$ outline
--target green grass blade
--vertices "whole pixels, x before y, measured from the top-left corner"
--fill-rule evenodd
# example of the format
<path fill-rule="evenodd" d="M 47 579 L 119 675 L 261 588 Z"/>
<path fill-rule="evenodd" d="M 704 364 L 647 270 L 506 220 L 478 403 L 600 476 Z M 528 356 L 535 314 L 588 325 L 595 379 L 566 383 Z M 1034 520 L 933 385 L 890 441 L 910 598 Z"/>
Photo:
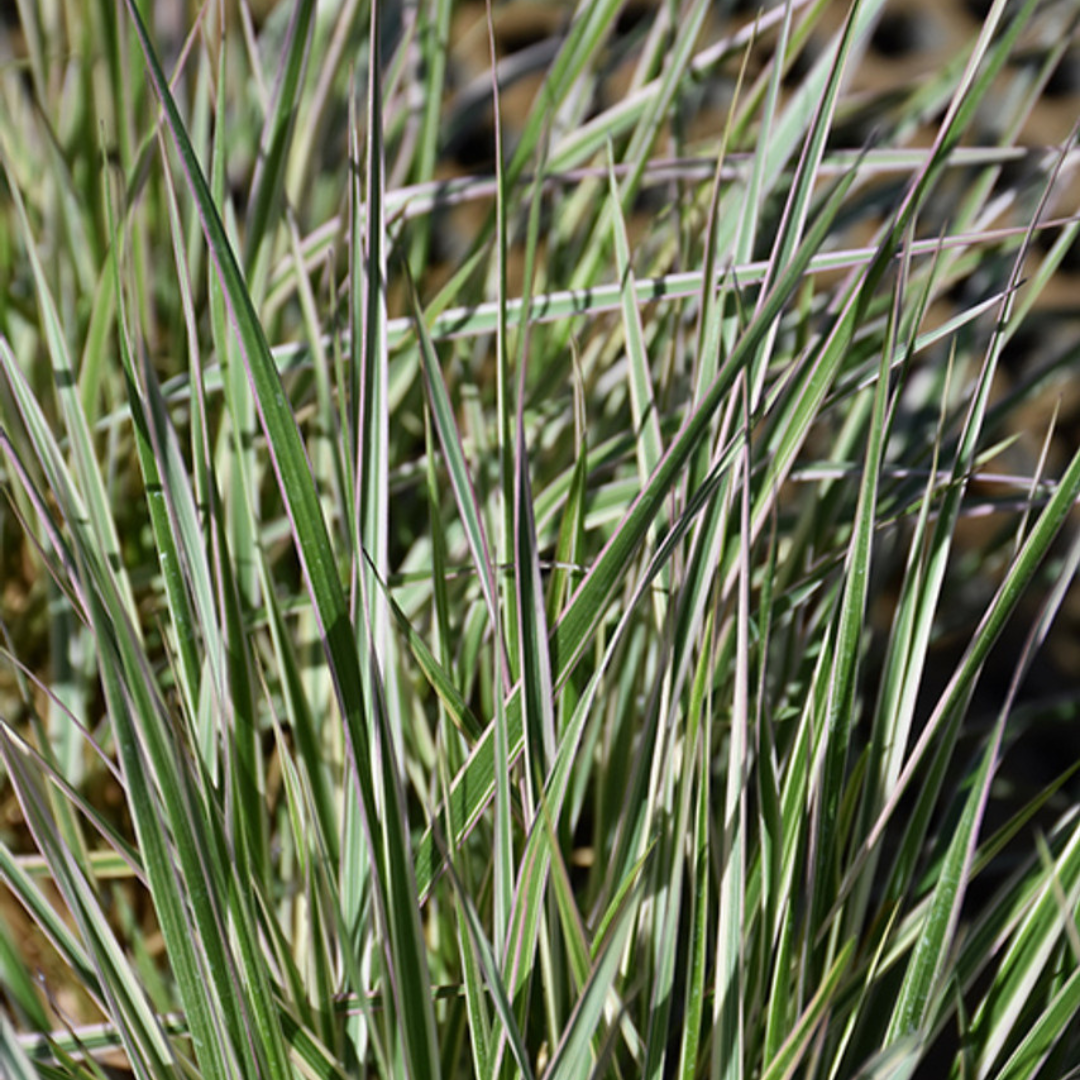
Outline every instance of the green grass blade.
<path fill-rule="evenodd" d="M 639 474 L 642 484 L 646 484 L 658 465 L 663 453 L 659 422 L 640 311 L 637 306 L 637 291 L 625 221 L 622 213 L 619 189 L 614 173 L 612 151 L 609 146 L 609 193 L 621 294 L 623 328 L 630 371 L 631 406 L 637 449 Z"/>
<path fill-rule="evenodd" d="M 295 129 L 299 93 L 311 47 L 316 4 L 315 0 L 302 0 L 294 6 L 286 38 L 285 56 L 275 82 L 272 108 L 266 119 L 261 138 L 259 156 L 253 176 L 248 200 L 250 211 L 247 217 L 245 264 L 249 270 L 254 267 L 258 255 L 274 224 L 284 192 L 289 150 Z"/>
<path fill-rule="evenodd" d="M 0 1012 L 0 1073 L 12 1080 L 38 1080 L 38 1075 L 31 1061 L 18 1041 L 16 1032 L 6 1014 Z"/>
<path fill-rule="evenodd" d="M 463 523 L 482 592 L 494 625 L 498 601 L 488 542 L 457 426 L 436 351 L 426 326 L 415 291 L 411 290 L 414 323 L 420 343 L 420 352 L 433 422 L 440 441 L 458 508 Z"/>

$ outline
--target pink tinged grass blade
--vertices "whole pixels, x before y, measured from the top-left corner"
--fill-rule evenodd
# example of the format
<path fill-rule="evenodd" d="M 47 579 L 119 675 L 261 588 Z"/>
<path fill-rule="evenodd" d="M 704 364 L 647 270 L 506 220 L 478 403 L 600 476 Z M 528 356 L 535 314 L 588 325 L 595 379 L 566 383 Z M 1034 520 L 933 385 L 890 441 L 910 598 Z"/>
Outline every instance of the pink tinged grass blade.
<path fill-rule="evenodd" d="M 349 188 L 350 226 L 350 271 L 348 364 L 339 363 L 339 401 L 350 482 L 344 491 L 349 513 L 347 524 L 353 554 L 349 564 L 350 611 L 357 614 L 356 593 L 360 586 L 358 559 L 360 513 L 357 502 L 361 484 L 357 471 L 362 436 L 360 418 L 364 315 L 363 306 L 367 293 L 360 284 L 366 277 L 363 262 L 363 238 L 359 223 L 362 214 L 360 124 L 356 114 L 356 90 L 349 95 L 349 149 L 353 175 Z M 362 802 L 352 798 L 345 803 L 340 842 L 341 861 L 337 876 L 340 883 L 339 902 L 345 938 L 353 944 L 345 951 L 351 960 L 345 969 L 348 983 L 363 1001 L 369 985 L 361 973 L 372 962 L 369 933 L 372 876 L 368 869 L 374 859 Z M 345 1038 L 358 1058 L 363 1058 L 370 1037 L 379 1059 L 384 1045 L 394 1042 L 383 1024 L 377 1037 L 371 1011 L 363 1010 L 347 1017 Z M 320 634 L 317 613 L 311 614 L 315 634 Z M 356 767 L 348 760 L 352 755 L 346 750 L 346 768 Z"/>
<path fill-rule="evenodd" d="M 188 343 L 188 369 L 193 391 L 191 430 L 191 454 L 194 477 L 193 503 L 188 497 L 190 487 L 185 476 L 176 498 L 180 540 L 194 606 L 203 638 L 209 685 L 203 686 L 194 738 L 207 774 L 216 784 L 218 774 L 217 733 L 212 710 L 205 705 L 211 698 L 220 709 L 227 698 L 224 644 L 222 638 L 210 555 L 206 549 L 202 525 L 196 509 L 199 504 L 209 506 L 213 517 L 220 514 L 220 501 L 211 461 L 208 418 L 202 364 L 198 348 L 198 333 L 189 266 L 196 262 L 195 256 L 185 256 L 179 210 L 171 172 L 164 170 L 163 178 L 178 285 Z"/>
<path fill-rule="evenodd" d="M 496 944 L 500 951 L 505 947 L 507 919 L 514 888 L 513 860 L 510 830 L 510 766 L 521 749 L 522 727 L 519 696 L 516 692 L 513 701 L 517 704 L 515 732 L 508 731 L 509 720 L 504 692 L 510 685 L 509 662 L 505 647 L 498 593 L 491 564 L 486 532 L 436 352 L 429 336 L 411 279 L 407 278 L 432 422 L 439 438 L 459 513 L 477 572 L 495 639 L 496 698 L 494 723 L 488 730 L 490 738 L 478 744 L 487 750 L 491 789 L 496 798 L 495 843 L 496 856 L 495 897 Z M 431 884 L 432 876 L 425 875 L 425 861 L 419 852 L 416 866 L 421 896 Z M 452 827 L 456 824 L 453 814 L 455 802 L 450 803 Z M 451 844 L 458 838 L 451 833 Z"/>
<path fill-rule="evenodd" d="M 497 73 L 498 61 L 491 1 L 487 0 L 485 11 L 492 91 L 495 163 L 495 275 L 496 279 L 495 374 L 495 437 L 499 470 L 499 508 L 501 512 L 497 537 L 497 555 L 499 566 L 511 563 L 515 536 L 515 485 L 517 481 L 510 368 L 510 347 L 507 317 L 508 286 L 507 275 L 509 232 L 507 217 L 508 191 L 505 172 L 501 102 Z M 516 609 L 517 599 L 511 584 L 505 581 L 502 588 L 503 609 L 508 640 L 507 658 L 510 665 L 506 673 L 509 683 L 516 681 L 521 647 L 517 640 L 520 616 Z M 518 419 L 520 424 L 524 406 L 519 396 L 524 392 L 525 342 L 528 335 L 528 292 L 521 310 L 523 347 L 520 351 Z"/>
<path fill-rule="evenodd" d="M 372 59 L 368 67 L 365 156 L 362 167 L 357 154 L 358 133 L 355 127 L 350 134 L 355 159 L 350 190 L 353 212 L 350 234 L 350 316 L 352 327 L 350 350 L 357 394 L 356 429 L 352 432 L 355 452 L 355 544 L 364 554 L 355 568 L 364 581 L 370 607 L 366 615 L 374 630 L 377 651 L 384 651 L 386 635 L 386 611 L 374 577 L 388 578 L 388 492 L 389 418 L 387 399 L 387 351 L 386 342 L 387 234 L 384 214 L 385 170 L 382 122 L 382 74 L 378 60 L 382 39 L 379 6 L 372 4 L 369 41 Z M 363 222 L 358 211 L 364 206 Z"/>
<path fill-rule="evenodd" d="M 910 1036 L 922 1035 L 928 1025 L 946 987 L 941 985 L 941 975 L 945 971 L 966 889 L 978 831 L 988 796 L 1001 736 L 1000 723 L 985 751 L 938 877 L 928 910 L 910 959 L 885 1039 L 886 1046 Z"/>
<path fill-rule="evenodd" d="M 317 482 L 327 488 L 324 497 L 328 514 L 343 523 L 353 521 L 352 500 L 346 492 L 353 486 L 352 471 L 348 461 L 354 443 L 343 435 L 348 430 L 343 420 L 347 407 L 344 394 L 335 394 L 334 385 L 345 387 L 349 384 L 344 372 L 340 336 L 336 334 L 324 344 L 319 300 L 306 272 L 297 272 L 297 293 L 314 368 L 317 424 L 317 434 L 313 436 L 312 465 Z M 289 208 L 286 213 L 290 252 L 296 267 L 303 266 L 302 244 L 295 213 Z M 331 271 L 327 290 L 329 295 L 336 295 Z M 339 535 L 347 535 L 347 528 L 339 527 Z"/>
<path fill-rule="evenodd" d="M 236 957 L 223 931 L 223 882 L 212 868 L 221 865 L 222 838 L 214 833 L 217 825 L 185 757 L 167 720 L 165 705 L 156 694 L 142 652 L 129 629 L 115 596 L 107 589 L 90 591 L 92 623 L 97 627 L 106 700 L 123 763 L 129 803 L 156 906 L 192 1028 L 209 1066 L 224 1069 L 226 1057 L 242 1064 L 252 1059 L 272 1076 L 285 1076 L 284 1054 L 273 1013 L 265 1011 L 266 989 L 256 981 L 239 985 L 235 965 Z M 244 1014 L 248 1007 L 259 1030 L 259 1040 L 249 1049 Z M 171 854 L 163 825 L 167 819 L 173 836 L 175 856 Z M 250 927 L 236 926 L 237 939 L 243 948 Z M 223 1043 L 216 1042 L 221 1029 Z"/>
<path fill-rule="evenodd" d="M 1023 1080 L 1040 1074 L 1044 1063 L 1056 1045 L 1070 1033 L 1080 1010 L 1080 968 L 1076 968 L 1057 991 L 1040 1015 L 1028 1026 L 1023 1038 L 1018 1046 L 995 1076 L 995 1080 Z"/>
<path fill-rule="evenodd" d="M 494 950 L 484 934 L 480 919 L 471 898 L 465 891 L 451 863 L 449 871 L 458 911 L 463 920 L 468 942 L 462 944 L 474 951 L 491 1000 L 491 1005 L 500 1021 L 499 1037 L 494 1050 L 488 1057 L 489 1076 L 497 1076 L 505 1047 L 508 1045 L 521 1077 L 531 1080 L 533 1072 L 524 1041 L 520 1032 Z"/>
<path fill-rule="evenodd" d="M 512 994 L 517 995 L 531 973 L 539 932 L 542 906 L 535 898 L 542 896 L 552 854 L 548 847 L 552 835 L 547 823 L 557 822 L 563 814 L 586 724 L 593 711 L 594 704 L 628 628 L 634 623 L 640 605 L 671 553 L 683 540 L 698 511 L 713 497 L 721 472 L 718 468 L 698 493 L 698 507 L 691 506 L 642 574 L 617 626 L 608 639 L 604 654 L 576 703 L 570 719 L 560 734 L 557 750 L 540 807 L 543 821 L 537 820 L 529 835 L 521 865 L 507 951 L 508 983 Z"/>
<path fill-rule="evenodd" d="M 221 640 L 213 580 L 197 506 L 209 500 L 209 453 L 205 438 L 207 423 L 202 385 L 195 311 L 187 265 L 182 243 L 182 230 L 175 190 L 167 170 L 163 177 L 175 266 L 188 343 L 189 367 L 194 386 L 194 405 L 192 413 L 192 455 L 194 463 L 195 485 L 193 489 L 178 446 L 172 446 L 173 430 L 164 461 L 167 479 L 164 490 L 177 537 L 177 544 L 195 618 L 203 644 L 203 653 L 216 701 L 221 702 L 225 697 L 224 645 Z M 204 765 L 214 776 L 214 731 L 209 725 L 200 725 L 196 730 L 196 739 Z M 152 415 L 160 413 L 164 424 L 168 403 L 159 385 L 147 377 L 146 389 L 151 395 Z M 201 680 L 188 679 L 188 695 L 192 700 L 191 717 L 198 715 L 196 688 L 200 688 Z"/>
<path fill-rule="evenodd" d="M 685 955 L 692 967 L 695 962 L 694 944 L 699 947 L 704 943 L 691 932 L 690 946 L 685 952 L 678 933 L 683 907 L 682 897 L 687 848 L 686 838 L 695 836 L 696 830 L 691 819 L 698 814 L 693 792 L 703 783 L 701 732 L 712 665 L 713 620 L 711 612 L 698 641 L 700 651 L 686 710 L 685 730 L 681 738 L 682 765 L 678 776 L 675 814 L 667 844 L 662 888 L 667 893 L 662 918 L 657 920 L 656 970 L 650 995 L 649 1020 L 646 1036 L 647 1057 L 642 1076 L 652 1078 L 665 1073 L 670 1020 L 676 991 L 675 974 L 677 960 Z M 694 889 L 700 885 L 696 844 L 689 844 L 691 860 L 688 878 L 691 909 L 699 896 Z M 679 1047 L 685 1051 L 688 1031 L 684 1028 Z"/>
<path fill-rule="evenodd" d="M 173 610 L 180 616 L 178 628 L 188 639 L 188 652 L 194 652 L 196 634 L 182 581 L 182 567 L 189 567 L 198 591 L 208 641 L 217 642 L 218 617 L 202 549 L 201 530 L 184 464 L 152 370 L 145 356 L 137 372 L 123 334 L 120 351 L 128 376 L 129 397 L 133 418 L 142 418 L 146 430 L 141 451 L 152 520 L 166 582 L 173 576 Z M 260 759 L 257 752 L 255 709 L 248 651 L 250 639 L 243 625 L 227 558 L 219 561 L 217 594 L 224 613 L 226 634 L 221 646 L 228 661 L 224 672 L 228 693 L 218 693 L 223 715 L 231 724 L 230 780 L 237 792 L 231 801 L 236 813 L 236 839 L 246 843 L 245 855 L 260 880 L 266 882 L 269 857 Z M 188 715 L 194 720 L 199 710 L 199 674 L 196 657 L 190 657 Z M 119 286 L 121 326 L 126 327 L 122 291 Z M 178 548 L 174 536 L 186 540 L 184 549 Z M 223 550 L 226 544 L 219 531 L 219 548 Z"/>
<path fill-rule="evenodd" d="M 489 425 L 478 400 L 471 395 L 463 401 L 464 428 L 470 433 L 479 459 L 493 457 L 497 463 L 497 485 L 490 498 L 491 516 L 495 522 L 495 548 L 500 567 L 512 564 L 514 521 L 513 407 L 509 370 L 510 348 L 507 324 L 507 195 L 495 42 L 490 4 L 485 8 L 488 51 L 490 57 L 495 148 L 494 213 L 490 215 L 473 249 L 474 257 L 482 259 L 484 249 L 493 241 L 495 258 L 491 276 L 498 296 L 492 306 L 495 354 L 495 418 Z M 479 671 L 486 708 L 493 711 L 495 781 L 492 936 L 501 964 L 504 960 L 509 913 L 514 891 L 515 869 L 513 846 L 514 823 L 510 808 L 519 793 L 511 788 L 513 757 L 507 732 L 507 696 L 517 677 L 520 660 L 516 593 L 512 575 L 493 576 L 491 593 L 496 603 L 488 608 L 495 651 L 492 669 L 485 666 Z M 461 670 L 476 669 L 479 661 L 479 642 L 475 637 L 467 655 L 461 655 Z M 435 302 L 438 306 L 465 278 L 466 266 Z M 478 609 L 471 620 L 473 632 L 481 629 Z M 478 502 L 474 511 L 481 526 L 483 509 Z M 475 533 L 475 526 L 466 522 L 466 534 Z M 468 263 L 473 270 L 482 264 L 469 258 Z M 521 311 L 528 311 L 527 293 Z"/>
<path fill-rule="evenodd" d="M 558 821 L 563 814 L 585 729 L 600 690 L 637 605 L 645 594 L 652 577 L 646 573 L 627 609 L 627 614 L 611 636 L 604 655 L 577 702 L 570 718 L 560 736 L 553 763 L 521 861 L 516 894 L 511 914 L 506 963 L 510 991 L 517 998 L 532 972 L 538 940 L 547 878 L 552 857 L 552 823 Z"/>
<path fill-rule="evenodd" d="M 975 1011 L 969 1030 L 973 1047 L 978 1047 L 972 1074 L 981 1080 L 993 1074 L 993 1066 L 1014 1033 L 1032 996 L 1036 993 L 1061 942 L 1061 934 L 1068 931 L 1068 921 L 1080 895 L 1080 832 L 1074 828 L 1060 856 L 1045 866 L 1042 881 L 1031 903 L 1022 909 L 1017 927 L 995 968 L 995 977 Z"/>
<path fill-rule="evenodd" d="M 465 889 L 458 890 L 455 878 L 454 907 L 457 920 L 458 950 L 460 957 L 466 1002 L 469 1041 L 472 1051 L 475 1075 L 481 1078 L 493 1076 L 492 1057 L 493 1049 L 491 1027 L 487 1004 L 488 994 L 476 945 L 472 934 L 466 925 L 467 915 L 463 906 L 462 895 Z M 444 791 L 448 791 L 449 779 L 443 768 Z M 513 1013 L 508 1011 L 512 1023 Z M 495 969 L 496 978 L 499 972 Z"/>
<path fill-rule="evenodd" d="M 702 1026 L 705 1009 L 705 987 L 708 959 L 711 869 L 709 848 L 711 827 L 711 784 L 710 769 L 712 737 L 712 706 L 707 696 L 701 703 L 701 733 L 698 746 L 698 779 L 695 800 L 689 880 L 691 894 L 690 909 L 690 935 L 687 947 L 687 974 L 682 1035 L 680 1039 L 678 1070 L 676 1074 L 681 1080 L 692 1080 L 697 1072 Z M 703 642 L 711 641 L 711 632 L 702 636 Z"/>
<path fill-rule="evenodd" d="M 1035 523 L 1021 551 L 1013 561 L 978 627 L 966 652 L 928 721 L 926 729 L 911 752 L 892 796 L 886 803 L 864 842 L 860 858 L 876 843 L 881 830 L 917 769 L 922 768 L 925 781 L 935 787 L 940 784 L 941 750 L 933 763 L 931 776 L 927 777 L 924 761 L 928 738 L 944 726 L 951 746 L 959 716 L 987 655 L 999 636 L 1003 626 L 1028 588 L 1038 568 L 1080 494 L 1080 452 L 1073 459 L 1049 502 Z M 903 1021 L 910 1024 L 918 1018 L 919 1001 L 913 998 L 904 1017 L 894 1016 L 893 1027 L 898 1032 Z"/>
<path fill-rule="evenodd" d="M 864 630 L 877 512 L 878 491 L 887 433 L 887 408 L 889 397 L 889 363 L 892 353 L 892 333 L 888 333 L 880 361 L 851 541 L 845 558 L 844 573 L 845 588 L 839 612 L 837 634 L 833 650 L 824 733 L 824 761 L 821 779 L 821 806 L 815 849 L 821 870 L 811 918 L 815 934 L 821 929 L 821 922 L 835 895 L 837 819 L 843 794 L 850 739 L 858 695 L 858 662 Z"/>
<path fill-rule="evenodd" d="M 350 312 L 353 328 L 351 359 L 357 382 L 355 449 L 354 540 L 357 554 L 352 568 L 354 593 L 351 606 L 355 614 L 364 698 L 368 715 L 374 719 L 375 749 L 386 769 L 381 801 L 388 815 L 396 820 L 405 818 L 400 775 L 391 776 L 391 763 L 403 761 L 404 740 L 397 688 L 394 642 L 390 635 L 386 598 L 378 580 L 389 577 L 388 537 L 390 513 L 388 469 L 389 453 L 388 356 L 386 347 L 387 233 L 384 214 L 385 170 L 383 131 L 382 10 L 379 4 L 370 5 L 366 107 L 366 142 L 363 169 L 357 160 L 352 173 L 351 198 L 354 209 L 364 205 L 363 229 L 355 212 L 350 233 Z M 428 1053 L 435 1051 L 434 1021 L 429 1008 L 425 1019 Z M 399 845 L 398 828 L 384 818 L 384 844 Z M 408 902 L 403 880 L 386 886 L 400 893 L 400 902 Z M 358 137 L 355 127 L 350 133 L 355 158 Z M 418 918 L 411 932 L 420 935 Z"/>
<path fill-rule="evenodd" d="M 984 1077 L 1018 1022 L 1024 1004 L 1028 1001 L 1060 935 L 1071 930 L 1069 912 L 1075 909 L 1080 887 L 1079 833 L 1075 832 L 1056 863 L 1042 850 L 1046 886 L 1038 900 L 1026 916 L 998 967 L 998 975 L 972 1021 L 973 1044 L 980 1047 L 977 1076 Z M 1017 662 L 991 743 L 1001 740 L 1010 711 L 1035 654 L 1042 646 L 1074 582 L 1080 563 L 1080 535 L 1070 545 L 1049 594 L 1028 634 Z"/>
<path fill-rule="evenodd" d="M 943 726 L 953 732 L 959 718 L 960 708 L 970 690 L 989 651 L 1028 586 L 1080 491 L 1080 453 L 1070 463 L 1011 566 L 983 618 L 959 666 L 942 695 L 918 742 L 911 752 L 893 791 L 867 836 L 863 846 L 864 853 L 873 846 L 900 796 L 922 761 L 931 740 Z M 974 418 L 980 417 L 985 407 L 985 392 L 974 397 L 966 426 L 971 426 Z M 974 448 L 965 430 L 958 462 L 967 447 L 967 454 L 973 454 Z M 1000 338 L 992 347 L 991 362 L 983 367 L 992 369 L 1000 344 Z M 946 501 L 952 497 L 951 491 L 946 493 Z"/>
<path fill-rule="evenodd" d="M 713 1032 L 712 1079 L 741 1080 L 745 1072 L 744 1013 L 743 989 L 746 979 L 746 844 L 747 822 L 746 788 L 749 778 L 750 611 L 749 600 L 751 567 L 750 498 L 748 475 L 750 469 L 749 388 L 744 380 L 736 389 L 742 399 L 741 470 L 743 478 L 739 508 L 739 539 L 734 692 L 726 774 L 726 787 L 720 825 L 722 870 L 718 892 L 718 903 L 715 976 L 717 985 L 713 1009 Z"/>

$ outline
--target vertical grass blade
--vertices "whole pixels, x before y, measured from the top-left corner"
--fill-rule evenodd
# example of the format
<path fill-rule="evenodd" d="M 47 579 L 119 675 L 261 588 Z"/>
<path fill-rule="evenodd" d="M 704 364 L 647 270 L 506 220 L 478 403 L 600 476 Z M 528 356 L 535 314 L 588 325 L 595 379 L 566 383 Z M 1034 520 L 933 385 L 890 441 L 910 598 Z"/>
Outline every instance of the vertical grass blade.
<path fill-rule="evenodd" d="M 407 836 L 401 812 L 391 745 L 384 742 L 374 754 L 371 721 L 367 716 L 356 640 L 329 537 L 297 425 L 237 262 L 138 10 L 130 2 L 128 6 L 152 82 L 166 114 L 166 121 L 184 169 L 189 191 L 199 208 L 200 217 L 239 340 L 281 493 L 284 499 L 348 733 L 358 791 L 374 863 L 381 926 L 387 935 L 383 943 L 390 969 L 398 975 L 391 981 L 405 1055 L 412 1077 L 438 1077 L 439 1065 L 425 947 L 421 932 Z"/>

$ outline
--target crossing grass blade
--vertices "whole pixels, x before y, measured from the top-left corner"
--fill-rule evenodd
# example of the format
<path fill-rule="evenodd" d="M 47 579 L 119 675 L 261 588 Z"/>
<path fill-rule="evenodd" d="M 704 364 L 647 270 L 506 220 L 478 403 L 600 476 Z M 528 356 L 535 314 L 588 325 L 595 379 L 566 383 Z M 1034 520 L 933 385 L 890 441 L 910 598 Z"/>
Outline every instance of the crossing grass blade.
<path fill-rule="evenodd" d="M 26 247 L 34 274 L 36 300 L 41 310 L 56 389 L 64 420 L 65 429 L 74 451 L 73 472 L 85 501 L 88 526 L 96 535 L 98 545 L 112 563 L 120 567 L 119 540 L 112 516 L 108 511 L 108 500 L 103 479 L 95 460 L 89 426 L 77 390 L 78 383 L 63 325 L 39 257 L 18 185 L 14 181 L 8 165 L 8 155 L 4 154 L 6 174 L 16 207 L 19 224 L 24 232 Z M 128 611 L 134 609 L 130 585 L 125 574 L 121 572 L 119 578 Z"/>

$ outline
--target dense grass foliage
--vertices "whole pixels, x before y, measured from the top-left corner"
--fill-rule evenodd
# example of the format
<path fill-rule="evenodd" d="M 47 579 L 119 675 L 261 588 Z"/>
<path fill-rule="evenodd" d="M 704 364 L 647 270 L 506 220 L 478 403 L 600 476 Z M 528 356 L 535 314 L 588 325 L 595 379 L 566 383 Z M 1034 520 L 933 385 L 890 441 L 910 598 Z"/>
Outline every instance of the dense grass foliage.
<path fill-rule="evenodd" d="M 0 1076 L 22 1078 L 609 1077 L 842 1080 L 855 1077 L 1060 1078 L 1080 1071 L 1080 832 L 1075 661 L 1069 652 L 1080 470 L 1071 384 L 1080 350 L 1076 315 L 1053 297 L 1077 233 L 1074 132 L 1033 135 L 1032 118 L 1069 69 L 1076 5 L 996 0 L 920 75 L 895 59 L 915 29 L 886 0 L 800 0 L 736 18 L 712 0 L 479 7 L 446 0 L 167 4 L 54 0 L 19 4 L 0 69 L 0 616 Z"/>

